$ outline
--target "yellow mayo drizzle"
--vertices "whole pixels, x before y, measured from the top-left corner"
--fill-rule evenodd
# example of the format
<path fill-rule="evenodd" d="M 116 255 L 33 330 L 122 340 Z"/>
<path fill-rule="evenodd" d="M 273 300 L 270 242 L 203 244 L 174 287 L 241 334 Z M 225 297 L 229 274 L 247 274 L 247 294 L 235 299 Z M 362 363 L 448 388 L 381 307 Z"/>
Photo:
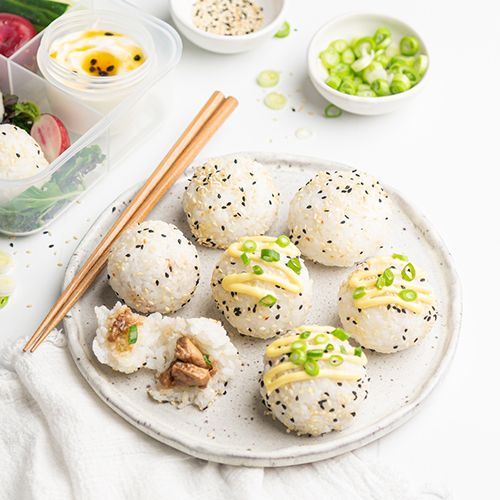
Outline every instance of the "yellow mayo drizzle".
<path fill-rule="evenodd" d="M 314 377 L 305 372 L 302 366 L 286 361 L 278 364 L 272 368 L 262 377 L 268 394 L 285 385 L 294 382 L 303 381 L 318 378 L 326 378 L 341 381 L 353 381 L 357 380 L 361 377 L 360 373 L 347 369 L 344 363 L 349 362 L 356 365 L 364 365 L 368 362 L 364 353 L 360 356 L 355 356 L 353 347 L 342 344 L 346 348 L 347 354 L 342 353 L 337 349 L 330 351 L 319 358 L 315 358 L 316 361 L 327 360 L 334 354 L 342 356 L 345 362 L 337 367 L 331 367 L 325 368 L 322 364 L 319 374 Z M 308 348 L 315 349 L 325 349 L 328 343 L 333 344 L 336 342 L 328 333 L 336 329 L 334 327 L 313 325 L 306 325 L 297 328 L 298 334 L 280 338 L 271 343 L 266 349 L 265 353 L 268 358 L 275 358 L 291 352 L 291 344 L 300 339 L 300 333 L 307 331 L 312 333 L 308 339 L 303 339 L 307 342 Z M 328 334 L 328 340 L 321 344 L 308 343 L 314 339 L 317 334 Z"/>
<path fill-rule="evenodd" d="M 403 280 L 401 276 L 401 270 L 406 266 L 406 262 L 402 262 L 403 266 L 397 270 L 393 270 L 394 276 L 394 283 L 390 286 L 384 286 L 381 290 L 376 287 L 378 276 L 382 274 L 386 268 L 395 263 L 395 261 L 392 257 L 384 256 L 369 258 L 364 265 L 369 268 L 368 271 L 361 269 L 353 272 L 348 281 L 349 286 L 355 289 L 361 287 L 365 288 L 366 294 L 362 297 L 353 301 L 356 308 L 363 309 L 392 304 L 397 305 L 418 314 L 422 313 L 424 309 L 424 305 L 430 305 L 434 304 L 434 298 L 432 289 L 418 282 L 418 276 L 422 277 L 423 273 L 416 269 L 416 275 L 415 279 L 409 282 Z M 404 301 L 398 294 L 403 290 L 402 285 L 407 289 L 414 290 L 417 294 L 415 301 Z"/>
<path fill-rule="evenodd" d="M 223 278 L 222 283 L 222 287 L 229 292 L 234 292 L 254 297 L 259 300 L 269 294 L 268 290 L 258 286 L 258 283 L 267 283 L 279 286 L 285 290 L 295 294 L 300 293 L 305 289 L 297 274 L 291 269 L 284 264 L 281 260 L 277 262 L 269 262 L 261 260 L 260 253 L 262 249 L 271 249 L 276 251 L 282 255 L 293 257 L 300 257 L 300 251 L 291 243 L 287 246 L 283 248 L 276 244 L 276 238 L 267 236 L 242 237 L 236 242 L 232 244 L 228 247 L 227 252 L 232 258 L 240 258 L 243 253 L 246 253 L 251 262 L 258 262 L 268 268 L 274 268 L 283 275 L 266 271 L 260 275 L 253 273 L 246 272 L 242 273 L 230 274 Z M 252 253 L 242 251 L 242 244 L 249 239 L 256 243 L 256 250 Z"/>

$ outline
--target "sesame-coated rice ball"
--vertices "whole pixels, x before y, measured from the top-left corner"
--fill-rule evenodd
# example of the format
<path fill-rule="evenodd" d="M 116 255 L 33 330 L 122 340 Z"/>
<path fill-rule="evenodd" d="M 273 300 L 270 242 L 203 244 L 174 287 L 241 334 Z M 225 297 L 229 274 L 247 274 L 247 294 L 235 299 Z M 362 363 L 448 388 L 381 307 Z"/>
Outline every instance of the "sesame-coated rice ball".
<path fill-rule="evenodd" d="M 320 435 L 334 430 L 339 431 L 349 426 L 358 413 L 368 395 L 368 379 L 366 373 L 367 359 L 361 348 L 353 348 L 348 341 L 349 334 L 341 329 L 328 326 L 311 325 L 299 327 L 291 331 L 289 335 L 277 339 L 266 348 L 264 360 L 264 367 L 260 385 L 262 401 L 268 412 L 290 430 L 299 434 Z"/>
<path fill-rule="evenodd" d="M 300 251 L 283 235 L 278 238 L 266 236 L 244 237 L 229 246 L 220 259 L 214 270 L 211 283 L 213 296 L 217 306 L 228 322 L 242 334 L 259 338 L 268 338 L 284 332 L 298 324 L 303 323 L 312 304 L 312 280 L 304 263 L 300 257 Z"/>
<path fill-rule="evenodd" d="M 388 222 L 391 215 L 392 203 L 378 181 L 365 173 L 354 170 L 350 171 L 334 170 L 320 172 L 296 193 L 290 204 L 288 223 L 292 241 L 297 245 L 305 257 L 328 266 L 350 266 L 375 253 L 384 244 L 389 228 Z"/>
<path fill-rule="evenodd" d="M 359 265 L 348 277 L 341 286 L 339 293 L 338 312 L 343 325 L 362 346 L 383 353 L 394 353 L 415 345 L 431 331 L 438 317 L 435 298 L 427 276 L 405 256 L 400 254 L 389 256 L 374 257 Z"/>
<path fill-rule="evenodd" d="M 113 246 L 108 261 L 108 277 L 110 285 L 120 299 L 136 310 L 144 313 L 157 312 L 166 314 L 175 312 L 190 300 L 199 281 L 199 258 L 194 246 L 176 226 L 162 221 L 147 221 L 127 229 Z"/>
<path fill-rule="evenodd" d="M 279 193 L 268 170 L 261 164 L 248 158 L 236 157 L 214 158 L 196 168 L 184 194 L 183 205 L 191 230 L 198 243 L 210 247 L 226 248 L 234 241 L 247 234 L 262 235 L 269 229 L 277 217 L 279 205 Z"/>

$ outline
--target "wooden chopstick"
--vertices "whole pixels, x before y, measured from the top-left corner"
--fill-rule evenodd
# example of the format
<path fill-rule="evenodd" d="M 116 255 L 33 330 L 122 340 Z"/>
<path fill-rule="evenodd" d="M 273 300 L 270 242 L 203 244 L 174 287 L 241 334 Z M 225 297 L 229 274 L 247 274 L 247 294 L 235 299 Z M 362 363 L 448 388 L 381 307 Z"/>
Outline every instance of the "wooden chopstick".
<path fill-rule="evenodd" d="M 222 94 L 216 92 L 212 96 L 176 143 L 118 219 L 68 286 L 30 340 L 22 350 L 34 352 L 50 332 L 64 317 L 71 308 L 87 289 L 98 275 L 106 263 L 112 243 L 129 225 L 143 220 L 149 213 L 194 159 L 205 145 L 236 107 L 238 103 L 236 99 L 232 97 L 224 98 Z M 157 173 L 163 172 L 162 177 Z M 186 136 L 191 140 L 187 141 Z M 182 150 L 181 145 L 185 146 Z M 154 185 L 150 184 L 155 181 Z"/>

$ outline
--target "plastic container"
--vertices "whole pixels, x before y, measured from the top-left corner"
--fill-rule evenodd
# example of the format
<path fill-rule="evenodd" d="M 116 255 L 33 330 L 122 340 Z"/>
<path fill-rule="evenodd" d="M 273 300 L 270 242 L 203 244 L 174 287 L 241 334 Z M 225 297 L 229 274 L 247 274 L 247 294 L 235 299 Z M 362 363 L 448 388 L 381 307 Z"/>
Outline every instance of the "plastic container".
<path fill-rule="evenodd" d="M 78 3 L 9 58 L 0 55 L 0 88 L 3 94 L 15 94 L 22 100 L 34 101 L 43 112 L 51 113 L 60 118 L 70 132 L 71 146 L 46 169 L 33 177 L 17 180 L 0 180 L 0 232 L 11 235 L 28 235 L 44 229 L 81 197 L 117 163 L 136 146 L 146 141 L 148 137 L 161 123 L 170 110 L 164 100 L 158 98 L 159 93 L 165 94 L 165 78 L 179 61 L 182 50 L 181 40 L 176 31 L 163 21 L 148 15 L 120 0 L 98 0 Z M 116 85 L 111 90 L 114 100 L 102 96 L 100 88 L 74 88 L 58 73 L 37 54 L 45 33 L 52 34 L 66 24 L 95 19 L 96 11 L 114 12 L 114 29 L 127 33 L 127 28 L 144 30 L 133 34 L 147 55 L 149 61 L 130 73 L 132 82 L 124 79 L 109 80 L 106 85 Z M 143 109 L 151 110 L 144 114 Z"/>

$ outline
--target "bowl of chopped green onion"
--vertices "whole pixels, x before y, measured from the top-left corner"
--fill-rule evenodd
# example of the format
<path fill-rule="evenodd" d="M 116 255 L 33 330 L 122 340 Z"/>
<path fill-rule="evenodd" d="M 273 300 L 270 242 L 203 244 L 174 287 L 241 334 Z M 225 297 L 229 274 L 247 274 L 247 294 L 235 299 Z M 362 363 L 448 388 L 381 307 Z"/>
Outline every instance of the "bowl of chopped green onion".
<path fill-rule="evenodd" d="M 339 108 L 355 114 L 366 115 L 384 114 L 395 110 L 422 89 L 428 72 L 429 58 L 427 49 L 422 39 L 414 29 L 404 22 L 389 16 L 374 14 L 351 14 L 335 18 L 320 28 L 311 41 L 308 52 L 308 69 L 312 83 L 323 97 Z"/>

